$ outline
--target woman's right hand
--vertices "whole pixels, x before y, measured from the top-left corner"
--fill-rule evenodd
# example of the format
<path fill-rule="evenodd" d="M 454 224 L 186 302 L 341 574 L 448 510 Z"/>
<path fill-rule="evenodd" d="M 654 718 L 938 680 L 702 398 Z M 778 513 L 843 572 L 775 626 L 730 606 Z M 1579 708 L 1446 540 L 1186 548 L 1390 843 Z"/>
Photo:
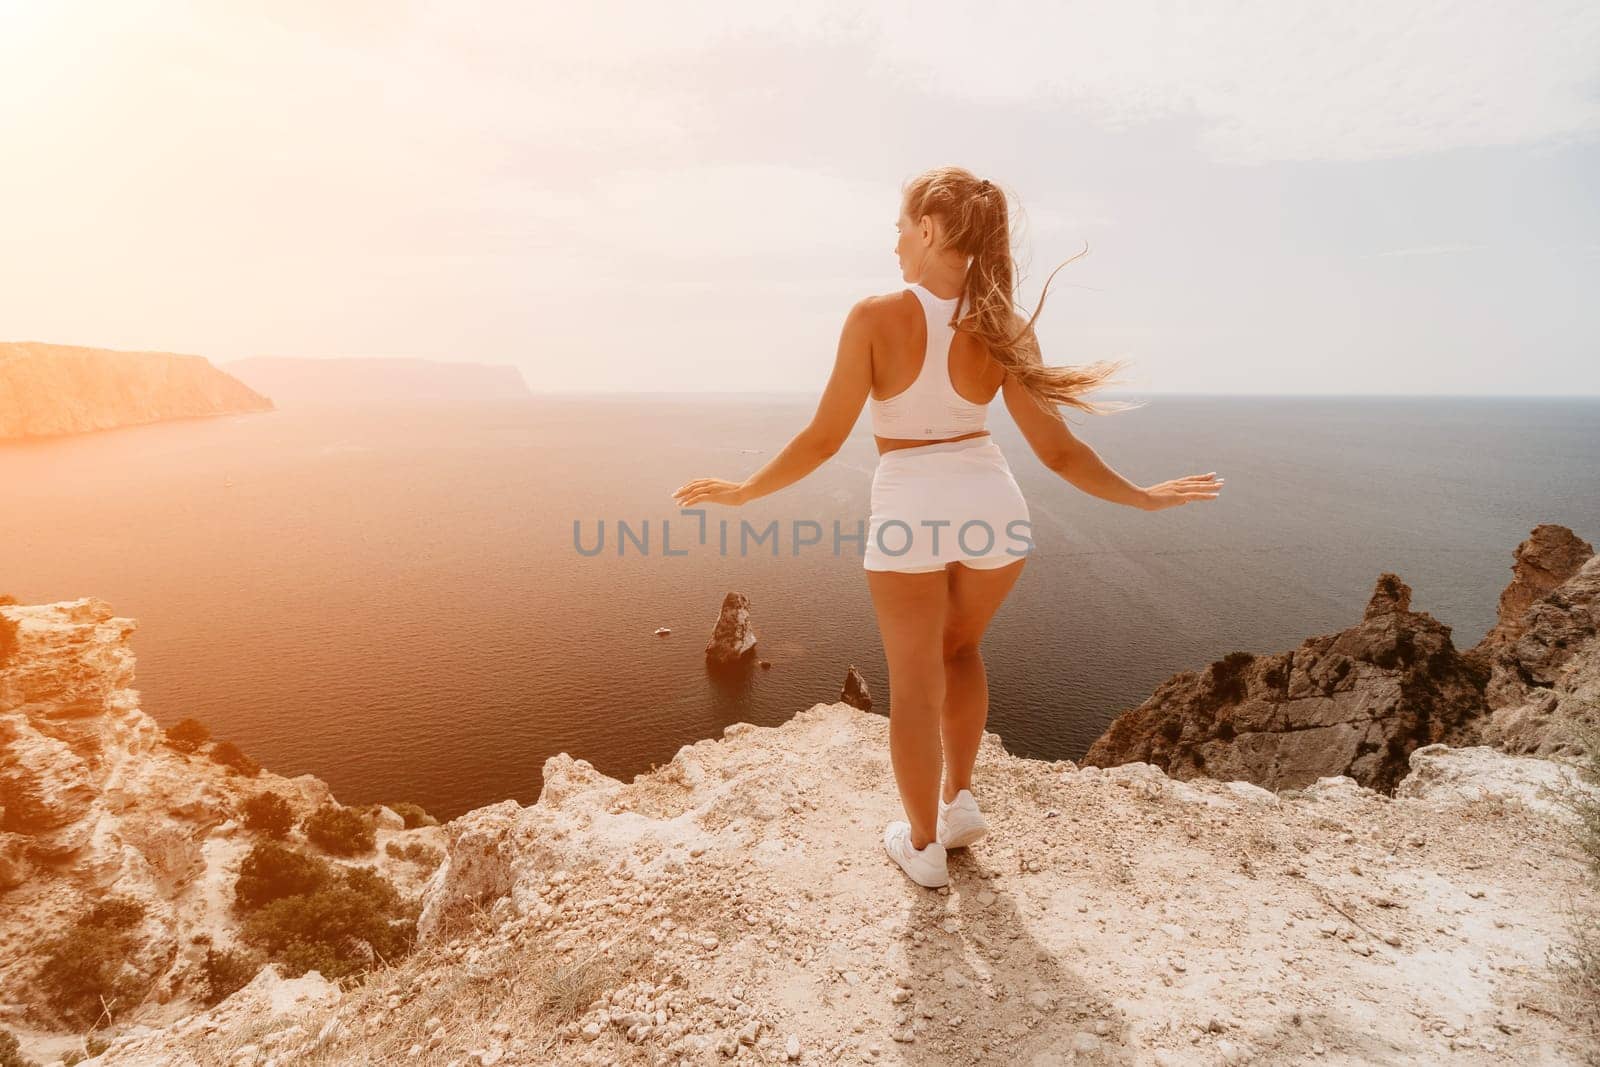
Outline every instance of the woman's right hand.
<path fill-rule="evenodd" d="M 1192 500 L 1216 499 L 1225 480 L 1216 476 L 1216 471 L 1201 475 L 1191 475 L 1155 484 L 1144 489 L 1146 500 L 1142 506 L 1144 510 L 1155 511 L 1183 505 Z"/>

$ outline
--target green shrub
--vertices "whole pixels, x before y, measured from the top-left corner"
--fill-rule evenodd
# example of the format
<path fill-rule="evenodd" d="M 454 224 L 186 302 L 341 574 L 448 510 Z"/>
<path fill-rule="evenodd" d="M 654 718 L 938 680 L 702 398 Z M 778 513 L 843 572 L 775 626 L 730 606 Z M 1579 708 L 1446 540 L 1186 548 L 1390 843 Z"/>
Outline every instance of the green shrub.
<path fill-rule="evenodd" d="M 334 868 L 327 861 L 271 841 L 255 844 L 241 863 L 239 875 L 235 883 L 235 902 L 240 911 L 252 911 L 280 898 L 312 893 L 333 882 L 335 877 Z"/>
<path fill-rule="evenodd" d="M 375 831 L 372 821 L 359 811 L 332 803 L 325 803 L 308 816 L 301 825 L 309 841 L 330 852 L 339 855 L 357 855 L 372 851 L 375 847 Z"/>
<path fill-rule="evenodd" d="M 376 910 L 391 914 L 400 910 L 402 900 L 396 888 L 374 868 L 365 866 L 345 867 L 342 873 L 346 887 L 370 901 Z"/>
<path fill-rule="evenodd" d="M 193 753 L 203 744 L 210 740 L 210 730 L 194 718 L 186 718 L 165 730 L 167 742 L 173 747 L 184 752 Z"/>
<path fill-rule="evenodd" d="M 19 1042 L 13 1033 L 8 1030 L 0 1029 L 0 1067 L 38 1067 L 37 1062 L 26 1058 L 22 1055 Z"/>
<path fill-rule="evenodd" d="M 386 843 L 385 850 L 391 857 L 411 862 L 430 870 L 437 868 L 444 858 L 444 851 L 419 841 L 409 842 L 403 845 L 392 840 Z"/>
<path fill-rule="evenodd" d="M 92 1025 L 99 1021 L 103 1013 L 115 1014 L 136 1004 L 144 996 L 146 981 L 125 971 L 134 944 L 130 930 L 144 915 L 144 904 L 130 898 L 112 897 L 99 903 L 62 934 L 48 941 L 42 948 L 38 981 L 48 1003 L 65 1019 L 74 1024 Z"/>
<path fill-rule="evenodd" d="M 308 894 L 280 897 L 248 915 L 243 927 L 244 937 L 283 963 L 293 977 L 315 968 L 326 977 L 336 978 L 367 970 L 374 962 L 393 961 L 408 953 L 415 944 L 415 918 L 405 914 L 400 896 L 392 885 L 368 867 L 344 868 L 336 882 Z"/>
<path fill-rule="evenodd" d="M 113 896 L 96 903 L 82 920 L 92 925 L 115 931 L 127 931 L 137 925 L 145 915 L 146 907 L 142 902 L 129 897 Z"/>
<path fill-rule="evenodd" d="M 218 764 L 228 767 L 248 777 L 254 777 L 260 773 L 261 769 L 260 765 L 241 750 L 234 742 L 225 740 L 214 745 L 209 755 L 211 759 Z"/>
<path fill-rule="evenodd" d="M 404 821 L 405 828 L 412 829 L 424 826 L 438 825 L 438 820 L 425 811 L 421 806 L 412 802 L 400 802 L 395 804 L 389 805 L 391 809 L 402 817 Z"/>
<path fill-rule="evenodd" d="M 217 951 L 208 946 L 201 976 L 206 984 L 201 997 L 206 1006 L 213 1006 L 250 982 L 265 962 L 258 954 L 246 951 L 232 950 Z"/>
<path fill-rule="evenodd" d="M 283 839 L 293 827 L 294 819 L 292 808 L 284 797 L 268 789 L 250 796 L 242 805 L 243 822 L 247 828 L 275 839 Z"/>

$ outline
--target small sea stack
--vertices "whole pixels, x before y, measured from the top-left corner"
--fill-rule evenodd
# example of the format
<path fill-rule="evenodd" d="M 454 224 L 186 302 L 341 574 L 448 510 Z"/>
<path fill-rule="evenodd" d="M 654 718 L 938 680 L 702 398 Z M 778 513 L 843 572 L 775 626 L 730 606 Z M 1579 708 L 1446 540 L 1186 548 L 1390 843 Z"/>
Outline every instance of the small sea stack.
<path fill-rule="evenodd" d="M 849 668 L 838 700 L 861 710 L 871 710 L 872 701 L 866 680 L 854 664 Z"/>
<path fill-rule="evenodd" d="M 729 591 L 724 598 L 712 636 L 705 650 L 706 657 L 711 664 L 725 665 L 737 662 L 753 650 L 757 642 L 757 637 L 751 624 L 748 598 L 741 593 Z"/>

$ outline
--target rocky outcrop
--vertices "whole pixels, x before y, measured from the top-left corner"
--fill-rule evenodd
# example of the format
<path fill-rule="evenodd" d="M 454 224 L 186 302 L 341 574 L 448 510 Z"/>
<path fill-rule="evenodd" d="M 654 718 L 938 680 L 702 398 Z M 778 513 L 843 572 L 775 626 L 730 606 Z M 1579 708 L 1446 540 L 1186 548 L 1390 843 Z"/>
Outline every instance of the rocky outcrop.
<path fill-rule="evenodd" d="M 0 441 L 86 432 L 174 419 L 271 410 L 273 402 L 199 356 L 154 352 L 128 352 L 28 342 L 0 342 Z"/>
<path fill-rule="evenodd" d="M 626 784 L 564 754 L 546 761 L 544 790 L 533 806 L 498 805 L 463 816 L 425 907 L 460 920 L 438 924 L 427 946 L 357 991 L 301 1011 L 288 1038 L 283 1020 L 230 1012 L 115 1041 L 100 1064 L 268 1063 L 287 1042 L 325 1034 L 325 1061 L 579 1064 L 757 1062 L 930 1064 L 1521 1063 L 1578 1063 L 1585 1035 L 1561 1009 L 1545 961 L 1586 874 L 1559 815 L 1529 804 L 1531 782 L 1576 780 L 1561 764 L 1478 749 L 1452 764 L 1445 749 L 1418 749 L 1419 779 L 1387 797 L 1340 776 L 1283 796 L 1242 782 L 1179 781 L 1144 763 L 1104 769 L 1012 757 L 992 733 L 981 744 L 975 788 L 993 829 L 986 840 L 952 857 L 952 885 L 936 892 L 913 885 L 882 852 L 881 826 L 901 813 L 887 752 L 888 720 L 841 703 L 813 705 L 776 728 L 737 723 Z"/>
<path fill-rule="evenodd" d="M 1265 656 L 1236 651 L 1202 671 L 1181 672 L 1162 684 L 1142 706 L 1120 715 L 1087 752 L 1083 762 L 1101 767 L 1145 761 L 1182 780 L 1199 776 L 1251 782 L 1272 789 L 1301 787 L 1328 776 L 1347 776 L 1367 787 L 1389 792 L 1406 773 L 1410 753 L 1422 745 L 1475 743 L 1483 713 L 1482 678 L 1452 647 L 1449 628 L 1426 613 L 1410 611 L 1410 588 L 1392 573 L 1380 576 L 1360 624 L 1338 633 L 1309 638 L 1293 651 Z"/>
<path fill-rule="evenodd" d="M 311 775 L 286 778 L 267 772 L 248 778 L 200 754 L 187 754 L 167 744 L 163 728 L 142 710 L 134 688 L 133 620 L 116 616 L 105 602 L 90 598 L 44 606 L 0 605 L 0 628 L 14 628 L 16 648 L 0 666 L 0 1028 L 24 1031 L 57 1025 L 34 991 L 40 946 L 109 894 L 132 898 L 146 907 L 131 955 L 148 998 L 118 1021 L 168 1022 L 197 996 L 207 937 L 218 949 L 235 945 L 239 923 L 231 908 L 238 864 L 256 840 L 238 818 L 245 799 L 267 789 L 284 797 L 297 820 L 333 798 L 326 784 Z M 444 841 L 441 827 L 398 828 L 399 816 L 381 809 L 375 857 L 359 857 L 415 900 L 431 872 L 386 854 L 387 842 Z"/>
<path fill-rule="evenodd" d="M 224 363 L 223 368 L 257 390 L 271 396 L 279 407 L 286 409 L 342 407 L 395 407 L 524 402 L 533 398 L 520 371 L 513 365 L 438 361 L 410 358 L 305 358 L 253 357 Z"/>
<path fill-rule="evenodd" d="M 1415 750 L 1410 757 L 1411 770 L 1396 789 L 1396 797 L 1468 804 L 1488 798 L 1496 802 L 1513 802 L 1565 822 L 1572 814 L 1571 795 L 1591 788 L 1574 776 L 1572 767 L 1557 760 L 1529 758 L 1509 758 L 1500 750 L 1486 746 L 1454 748 L 1443 745 L 1431 745 Z"/>
<path fill-rule="evenodd" d="M 1566 527 L 1554 524 L 1540 524 L 1531 531 L 1529 538 L 1516 548 L 1512 566 L 1513 578 L 1499 598 L 1496 624 L 1474 648 L 1464 654 L 1470 658 L 1481 658 L 1487 668 L 1502 652 L 1511 651 L 1527 626 L 1529 608 L 1570 580 L 1595 555 L 1593 547 Z M 1495 695 L 1502 687 L 1492 682 L 1489 688 L 1491 706 L 1501 706 Z"/>
<path fill-rule="evenodd" d="M 474 905 L 492 903 L 510 890 L 512 883 L 512 865 L 515 855 L 511 847 L 514 826 L 523 807 L 513 800 L 474 810 L 446 823 L 447 850 L 446 859 L 435 871 L 425 890 L 422 910 L 417 923 L 418 938 L 424 941 L 441 938 L 449 921 Z M 548 772 L 559 773 L 555 760 L 547 762 Z M 544 789 L 550 790 L 548 777 Z"/>
<path fill-rule="evenodd" d="M 1489 668 L 1486 699 L 1491 712 L 1482 734 L 1485 741 L 1512 752 L 1573 755 L 1586 752 L 1600 742 L 1600 557 L 1591 556 L 1570 579 L 1531 602 L 1509 638 L 1488 638 L 1474 651 Z"/>
<path fill-rule="evenodd" d="M 742 593 L 728 592 L 723 600 L 711 638 L 705 649 L 707 660 L 713 665 L 727 665 L 737 662 L 752 651 L 758 642 L 750 618 L 748 599 Z"/>
<path fill-rule="evenodd" d="M 1086 753 L 1085 762 L 1102 766 L 1146 760 L 1183 779 L 1198 775 L 1246 780 L 1274 789 L 1297 787 L 1324 775 L 1341 774 L 1386 792 L 1406 773 L 1408 755 L 1421 745 L 1487 743 L 1514 753 L 1578 755 L 1600 740 L 1600 561 L 1589 545 L 1564 526 L 1537 526 L 1514 553 L 1513 580 L 1501 594 L 1497 623 L 1474 648 L 1457 654 L 1448 628 L 1426 614 L 1409 611 L 1410 589 L 1392 573 L 1381 576 L 1359 625 L 1338 634 L 1309 639 L 1294 651 L 1266 657 L 1237 652 L 1198 672 L 1186 672 L 1169 679 L 1142 706 L 1120 715 Z"/>
<path fill-rule="evenodd" d="M 855 665 L 851 665 L 848 669 L 839 697 L 840 701 L 862 710 L 871 710 L 872 700 L 866 680 Z"/>

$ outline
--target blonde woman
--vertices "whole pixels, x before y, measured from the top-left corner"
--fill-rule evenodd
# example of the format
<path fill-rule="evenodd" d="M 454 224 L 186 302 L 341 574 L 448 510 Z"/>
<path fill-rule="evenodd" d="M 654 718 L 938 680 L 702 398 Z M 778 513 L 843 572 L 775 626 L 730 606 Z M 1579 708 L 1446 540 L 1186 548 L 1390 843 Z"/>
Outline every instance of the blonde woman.
<path fill-rule="evenodd" d="M 988 678 L 979 648 L 985 629 L 1023 570 L 1031 541 L 1028 508 L 1005 458 L 985 427 L 987 408 L 997 393 L 1044 466 L 1081 490 L 1108 501 L 1152 511 L 1217 497 L 1223 482 L 1214 471 L 1141 487 L 1120 476 L 1069 431 L 1057 408 L 1063 404 L 1096 414 L 1106 411 L 1083 396 L 1108 381 L 1120 365 L 1103 361 L 1080 367 L 1045 365 L 1032 327 L 1045 300 L 1027 320 L 1016 309 L 1010 216 L 1003 190 L 961 168 L 945 167 L 920 174 L 903 187 L 895 251 L 908 289 L 860 300 L 846 317 L 834 368 L 812 421 L 776 457 L 741 483 L 706 477 L 688 482 L 672 494 L 679 506 L 742 505 L 803 479 L 840 449 L 868 403 L 878 452 L 863 562 L 889 669 L 891 759 L 906 819 L 890 821 L 882 836 L 886 853 L 918 884 L 934 888 L 948 884 L 946 849 L 973 844 L 987 828 L 972 791 L 972 772 L 988 713 Z"/>

